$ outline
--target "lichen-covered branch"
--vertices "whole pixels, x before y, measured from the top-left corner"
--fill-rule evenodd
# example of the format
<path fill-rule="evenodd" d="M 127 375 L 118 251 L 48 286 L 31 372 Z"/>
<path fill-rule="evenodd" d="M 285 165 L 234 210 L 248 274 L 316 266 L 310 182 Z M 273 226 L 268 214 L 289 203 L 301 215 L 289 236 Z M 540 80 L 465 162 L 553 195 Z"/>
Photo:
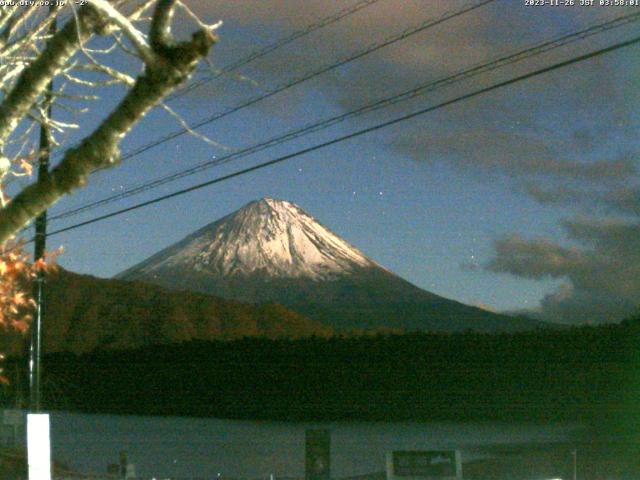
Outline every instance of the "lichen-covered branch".
<path fill-rule="evenodd" d="M 116 9 L 106 0 L 89 0 L 90 3 L 102 14 L 104 18 L 116 24 L 134 46 L 144 61 L 148 64 L 155 62 L 154 54 L 141 32 L 135 28 L 128 18 L 127 18 Z"/>
<path fill-rule="evenodd" d="M 101 18 L 94 12 L 85 6 L 80 9 L 77 22 L 69 22 L 57 33 L 50 39 L 46 47 L 32 63 L 23 70 L 16 84 L 7 95 L 0 106 L 0 147 L 4 144 L 21 120 L 25 117 L 52 80 L 63 68 L 84 42 L 90 37 L 101 22 Z"/>
<path fill-rule="evenodd" d="M 154 61 L 146 65 L 143 73 L 136 79 L 135 83 L 120 103 L 103 122 L 76 147 L 68 151 L 62 160 L 52 171 L 50 175 L 22 190 L 4 209 L 0 210 L 0 244 L 8 239 L 19 229 L 66 194 L 84 185 L 88 177 L 94 170 L 115 164 L 119 159 L 119 146 L 122 139 L 136 123 L 165 96 L 186 80 L 193 71 L 201 58 L 206 57 L 215 40 L 213 33 L 207 29 L 200 30 L 193 35 L 191 40 L 178 43 L 171 38 L 169 27 L 157 22 L 156 15 L 166 20 L 171 18 L 171 9 L 174 2 L 159 0 L 152 23 L 152 31 L 154 24 L 163 31 L 151 44 L 154 54 Z M 3 128 L 8 128 L 6 118 L 3 123 L 0 114 L 0 136 Z"/>
<path fill-rule="evenodd" d="M 154 50 L 159 51 L 171 42 L 171 22 L 174 12 L 176 0 L 159 0 L 152 21 L 149 34 L 151 45 Z"/>

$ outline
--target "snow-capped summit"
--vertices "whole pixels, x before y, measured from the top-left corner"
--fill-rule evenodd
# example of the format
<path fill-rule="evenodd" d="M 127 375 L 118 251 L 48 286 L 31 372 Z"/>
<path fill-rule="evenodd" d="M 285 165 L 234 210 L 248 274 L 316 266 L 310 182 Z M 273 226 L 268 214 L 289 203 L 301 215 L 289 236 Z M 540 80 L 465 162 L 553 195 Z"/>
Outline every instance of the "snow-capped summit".
<path fill-rule="evenodd" d="M 193 233 L 182 240 L 118 275 L 120 279 L 148 282 L 172 289 L 200 292 L 238 301 L 254 303 L 279 303 L 315 321 L 341 329 L 391 328 L 396 329 L 441 331 L 462 331 L 470 328 L 481 331 L 521 330 L 538 326 L 529 322 L 492 313 L 451 300 L 421 289 L 378 265 L 294 204 L 286 201 L 265 198 L 250 203 L 233 213 Z"/>
<path fill-rule="evenodd" d="M 157 272 L 167 269 L 177 269 L 219 276 L 260 275 L 279 278 L 298 278 L 302 277 L 318 280 L 331 279 L 337 275 L 346 274 L 358 267 L 370 267 L 377 266 L 362 253 L 322 225 L 299 207 L 290 202 L 268 198 L 264 198 L 250 203 L 233 213 L 195 232 L 176 244 L 162 251 L 140 264 L 122 273 L 119 277 L 140 276 L 152 276 Z"/>

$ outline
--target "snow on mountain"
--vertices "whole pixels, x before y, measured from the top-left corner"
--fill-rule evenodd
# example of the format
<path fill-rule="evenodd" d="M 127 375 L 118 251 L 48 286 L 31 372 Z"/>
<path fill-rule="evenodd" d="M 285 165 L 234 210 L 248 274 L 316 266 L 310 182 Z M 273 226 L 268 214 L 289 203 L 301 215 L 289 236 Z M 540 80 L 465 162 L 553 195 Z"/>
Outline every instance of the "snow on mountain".
<path fill-rule="evenodd" d="M 539 323 L 492 313 L 451 300 L 421 289 L 380 266 L 290 202 L 265 198 L 248 204 L 239 210 L 193 233 L 182 240 L 118 275 L 120 279 L 147 282 L 175 290 L 188 290 L 253 304 L 278 303 L 313 320 L 338 329 L 356 329 L 385 328 L 430 331 L 515 331 L 539 327 Z"/>
<path fill-rule="evenodd" d="M 226 277 L 258 274 L 276 278 L 306 278 L 316 280 L 326 280 L 351 272 L 359 267 L 379 267 L 362 253 L 319 223 L 310 215 L 297 206 L 289 202 L 270 198 L 264 198 L 247 204 L 239 210 L 195 232 L 176 244 L 162 251 L 140 264 L 122 273 L 118 277 L 152 277 L 160 271 L 175 270 L 188 271 Z"/>

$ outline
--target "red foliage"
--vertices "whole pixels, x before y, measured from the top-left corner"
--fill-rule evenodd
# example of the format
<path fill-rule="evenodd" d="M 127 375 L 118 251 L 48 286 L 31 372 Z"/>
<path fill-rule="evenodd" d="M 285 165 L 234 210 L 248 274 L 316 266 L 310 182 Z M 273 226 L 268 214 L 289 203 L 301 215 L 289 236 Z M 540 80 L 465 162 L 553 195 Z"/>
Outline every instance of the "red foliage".
<path fill-rule="evenodd" d="M 23 335 L 27 333 L 33 314 L 35 303 L 31 294 L 32 281 L 37 275 L 39 271 L 45 271 L 55 268 L 54 255 L 50 255 L 33 263 L 28 262 L 28 255 L 24 250 L 24 242 L 8 242 L 0 247 L 0 331 L 9 332 L 17 332 Z M 6 379 L 0 374 L 0 382 L 6 383 Z"/>

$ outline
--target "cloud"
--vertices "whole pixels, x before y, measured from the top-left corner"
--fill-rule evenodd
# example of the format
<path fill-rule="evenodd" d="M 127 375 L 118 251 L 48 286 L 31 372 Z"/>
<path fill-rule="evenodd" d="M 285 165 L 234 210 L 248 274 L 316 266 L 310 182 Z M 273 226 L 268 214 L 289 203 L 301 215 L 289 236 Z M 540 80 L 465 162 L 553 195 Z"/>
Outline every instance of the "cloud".
<path fill-rule="evenodd" d="M 494 241 L 495 257 L 485 266 L 488 270 L 498 273 L 505 273 L 528 279 L 562 278 L 567 281 L 556 291 L 544 297 L 540 303 L 539 312 L 542 317 L 560 322 L 581 323 L 617 322 L 637 312 L 640 307 L 640 223 L 613 219 L 581 219 L 564 221 L 562 225 L 569 239 L 579 243 L 581 247 L 564 247 L 547 239 L 537 239 L 527 240 L 518 235 L 513 235 Z"/>
<path fill-rule="evenodd" d="M 640 228 L 640 188 L 637 184 L 639 143 L 632 132 L 635 118 L 624 103 L 639 105 L 636 98 L 613 95 L 606 101 L 553 94 L 549 92 L 533 97 L 518 97 L 519 105 L 503 94 L 468 102 L 398 132 L 392 143 L 394 149 L 425 164 L 444 163 L 468 177 L 498 182 L 544 205 L 566 208 L 574 218 L 560 224 L 568 242 L 561 243 L 542 238 L 527 238 L 517 233 L 494 240 L 494 256 L 484 267 L 491 272 L 532 280 L 554 279 L 563 281 L 562 286 L 542 298 L 534 313 L 538 318 L 572 324 L 619 321 L 640 311 Z M 579 216 L 588 212 L 599 217 L 588 219 Z M 463 270 L 471 272 L 475 267 L 464 263 Z M 577 82 L 576 91 L 584 91 L 584 84 Z M 592 80 L 600 77 L 599 73 L 590 75 Z"/>
<path fill-rule="evenodd" d="M 431 79 L 435 79 L 540 42 L 628 12 L 625 8 L 617 9 L 614 16 L 609 9 L 586 9 L 562 8 L 533 10 L 522 5 L 515 8 L 505 8 L 496 1 L 449 20 L 364 57 L 317 81 L 313 85 L 344 108 L 350 109 L 365 102 Z M 470 6 L 468 0 L 381 0 L 308 35 L 243 68 L 242 72 L 261 82 L 277 81 L 326 65 L 428 20 L 434 20 Z M 214 51 L 213 60 L 219 66 L 229 63 L 336 13 L 356 4 L 323 0 L 244 0 L 240 2 L 212 2 L 208 0 L 190 0 L 189 5 L 208 22 L 223 20 L 225 24 L 220 31 L 221 38 Z M 609 109 L 613 101 L 624 116 L 630 111 L 640 95 L 629 77 L 619 78 L 608 62 L 596 59 L 591 61 L 588 69 L 572 69 L 572 75 L 564 83 L 548 80 L 529 82 L 528 90 L 539 96 L 559 86 L 566 86 L 566 100 L 593 107 L 583 110 L 584 115 L 597 115 L 597 107 L 604 105 Z M 546 64 L 607 42 L 615 36 L 609 34 L 606 42 L 601 42 L 602 35 L 541 57 L 537 64 Z M 582 132 L 582 142 L 599 133 L 576 125 Z M 627 62 L 627 67 L 638 73 L 640 61 Z M 510 74 L 517 70 L 513 65 L 505 69 Z M 198 94 L 207 94 L 205 89 Z"/>
<path fill-rule="evenodd" d="M 484 174 L 497 174 L 521 181 L 528 181 L 527 188 L 530 194 L 542 201 L 557 202 L 576 199 L 579 194 L 565 185 L 587 183 L 600 185 L 604 182 L 621 182 L 636 174 L 638 169 L 636 162 L 626 157 L 611 159 L 576 158 L 575 153 L 553 137 L 541 136 L 534 128 L 528 129 L 513 121 L 505 119 L 499 122 L 467 120 L 464 129 L 457 121 L 435 124 L 429 129 L 415 129 L 401 134 L 392 141 L 393 147 L 419 161 L 434 162 L 447 162 L 456 168 Z M 563 182 L 563 186 L 553 190 L 544 189 L 531 181 L 543 179 L 546 186 L 550 180 Z"/>
<path fill-rule="evenodd" d="M 547 29 L 532 21 L 526 9 L 504 9 L 496 5 L 487 5 L 449 20 L 350 63 L 343 68 L 314 82 L 313 87 L 321 90 L 338 104 L 348 109 L 393 91 L 399 91 L 416 83 L 448 74 L 514 48 L 540 36 Z M 416 0 L 382 0 L 298 40 L 243 68 L 243 73 L 264 82 L 277 82 L 337 61 L 427 21 L 435 20 L 470 6 L 467 0 L 435 0 L 428 2 Z M 207 21 L 221 19 L 226 23 L 220 31 L 221 39 L 214 52 L 213 60 L 218 65 L 223 65 L 285 37 L 357 3 L 346 5 L 327 0 L 308 0 L 302 3 L 285 0 L 248 0 L 241 2 L 212 2 L 208 0 L 191 0 L 190 6 Z"/>
<path fill-rule="evenodd" d="M 525 187 L 527 194 L 540 203 L 550 205 L 566 205 L 599 209 L 606 213 L 613 213 L 634 216 L 640 216 L 640 186 L 623 184 L 605 188 L 572 188 L 560 185 L 552 187 L 530 184 Z"/>
<path fill-rule="evenodd" d="M 531 279 L 564 279 L 563 286 L 540 300 L 540 315 L 564 322 L 616 321 L 633 312 L 640 300 L 639 226 L 640 188 L 637 184 L 638 164 L 637 113 L 640 108 L 640 91 L 633 79 L 640 75 L 640 57 L 626 49 L 492 92 L 378 133 L 371 141 L 387 144 L 394 152 L 428 165 L 441 162 L 471 178 L 493 180 L 550 208 L 563 207 L 576 217 L 561 224 L 567 238 L 566 246 L 543 238 L 527 239 L 517 233 L 494 241 L 495 255 L 485 268 L 496 273 Z M 349 110 L 566 33 L 627 13 L 627 9 L 552 9 L 504 8 L 496 2 L 388 47 L 276 97 L 262 108 L 300 114 L 309 98 L 322 98 L 333 109 Z M 242 69 L 242 73 L 258 82 L 262 91 L 347 56 L 406 28 L 469 4 L 463 1 L 382 0 L 336 23 L 303 38 Z M 329 0 L 309 0 L 302 3 L 285 0 L 251 0 L 219 3 L 208 0 L 191 0 L 190 5 L 210 20 L 225 20 L 213 60 L 221 66 L 344 8 Z M 380 111 L 367 118 L 377 123 L 413 109 L 423 108 L 494 83 L 629 38 L 634 24 L 502 69 Z M 586 211 L 603 217 L 592 219 L 578 217 Z M 478 265 L 464 264 L 466 271 L 476 270 Z M 200 89 L 198 95 L 210 95 L 208 89 Z M 241 91 L 239 97 L 259 92 Z"/>
<path fill-rule="evenodd" d="M 602 201 L 610 208 L 621 213 L 634 214 L 632 215 L 640 216 L 640 186 L 624 186 L 608 191 Z"/>
<path fill-rule="evenodd" d="M 570 272 L 584 271 L 587 264 L 584 257 L 579 250 L 563 248 L 548 240 L 544 239 L 525 240 L 518 235 L 514 234 L 507 237 L 496 240 L 494 244 L 496 256 L 486 267 L 490 271 L 506 273 L 526 278 L 539 280 L 549 277 L 556 278 L 565 276 Z"/>

